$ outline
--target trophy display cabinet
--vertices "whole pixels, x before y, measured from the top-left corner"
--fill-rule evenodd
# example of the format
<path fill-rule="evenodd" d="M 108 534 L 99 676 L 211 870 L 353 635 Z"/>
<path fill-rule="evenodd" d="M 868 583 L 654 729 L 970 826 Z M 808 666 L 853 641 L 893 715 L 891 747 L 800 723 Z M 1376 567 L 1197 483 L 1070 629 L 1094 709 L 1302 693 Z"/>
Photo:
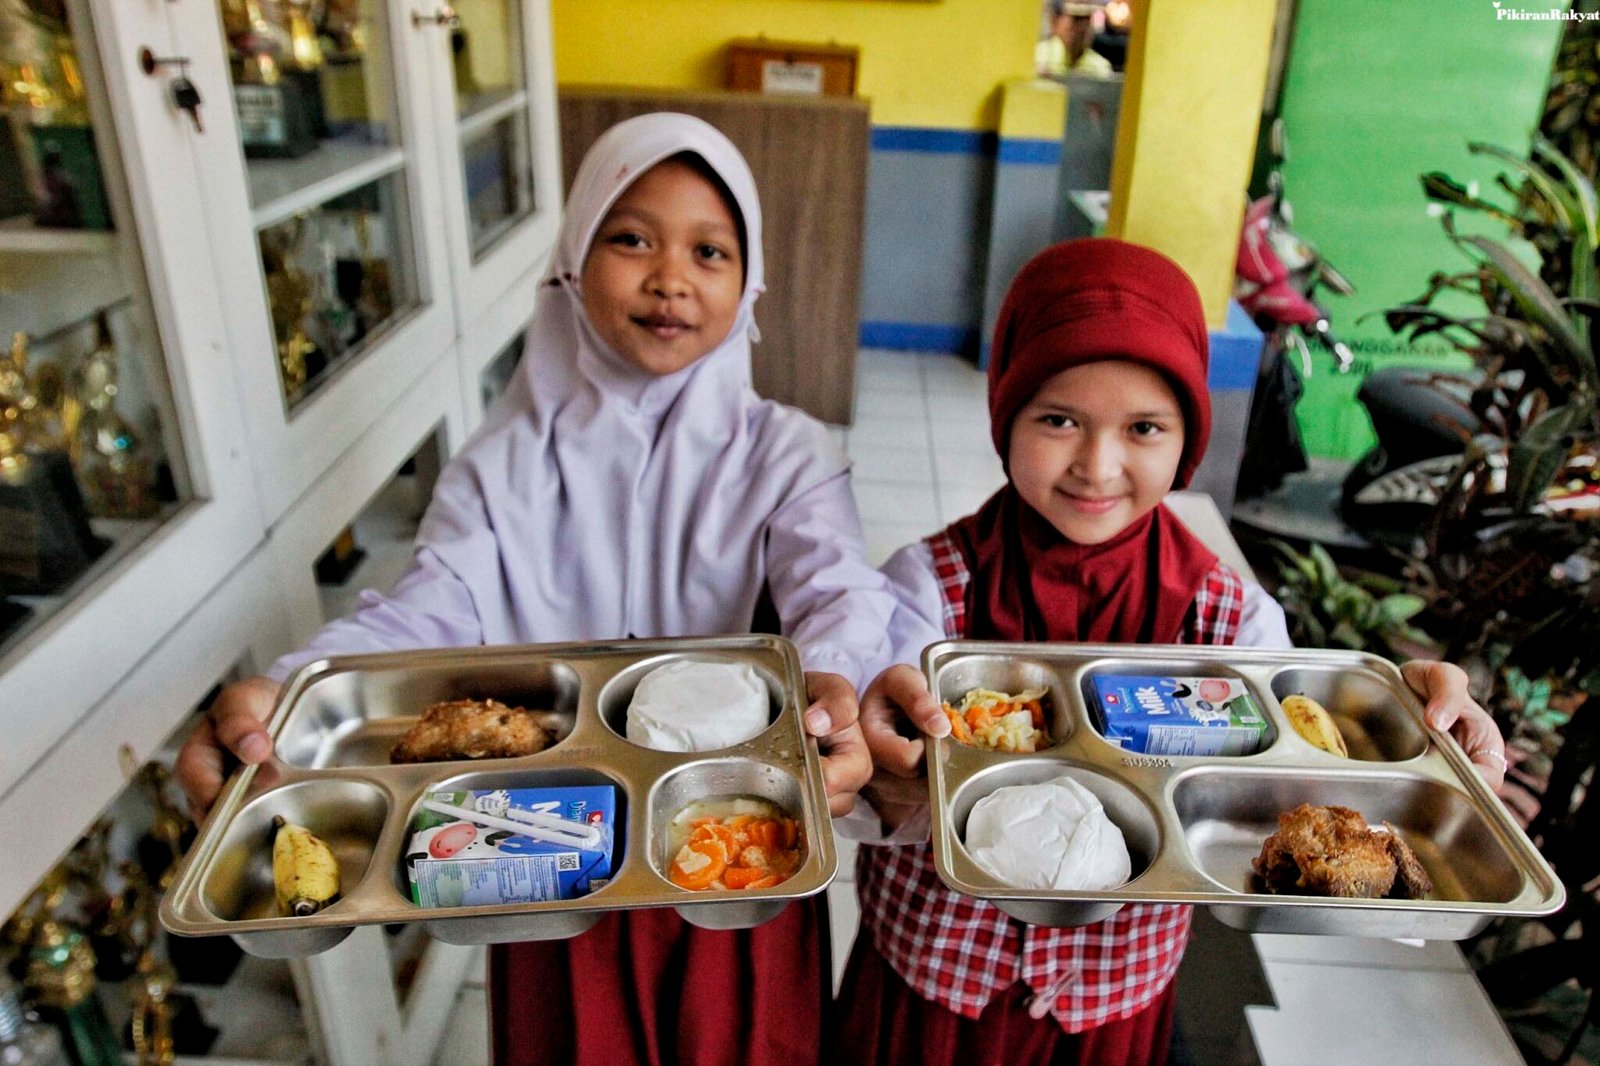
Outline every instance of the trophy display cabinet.
<path fill-rule="evenodd" d="M 320 627 L 331 608 L 317 581 L 344 580 L 360 559 L 358 518 L 401 471 L 435 471 L 477 423 L 527 321 L 559 221 L 562 191 L 548 0 L 425 0 L 404 6 L 375 0 L 0 0 L 0 735 L 0 921 L 28 903 L 144 764 L 167 758 L 218 680 L 258 671 Z M 313 1048 L 324 1062 L 376 1062 L 384 1046 L 423 1062 L 444 1016 L 438 994 L 465 972 L 465 954 L 443 951 L 401 968 L 380 933 L 294 969 Z M 399 968 L 418 974 L 403 1005 L 387 975 Z M 319 1009 L 314 1000 L 336 987 L 338 1009 Z"/>

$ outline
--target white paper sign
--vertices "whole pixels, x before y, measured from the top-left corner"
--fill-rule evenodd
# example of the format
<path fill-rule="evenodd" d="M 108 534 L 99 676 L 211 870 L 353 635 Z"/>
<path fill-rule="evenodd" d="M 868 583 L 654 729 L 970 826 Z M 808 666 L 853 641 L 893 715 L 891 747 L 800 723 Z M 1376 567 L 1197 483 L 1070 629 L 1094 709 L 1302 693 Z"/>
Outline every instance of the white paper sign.
<path fill-rule="evenodd" d="M 779 60 L 765 60 L 762 65 L 762 92 L 821 95 L 823 91 L 823 68 L 820 63 L 808 62 L 790 63 Z"/>

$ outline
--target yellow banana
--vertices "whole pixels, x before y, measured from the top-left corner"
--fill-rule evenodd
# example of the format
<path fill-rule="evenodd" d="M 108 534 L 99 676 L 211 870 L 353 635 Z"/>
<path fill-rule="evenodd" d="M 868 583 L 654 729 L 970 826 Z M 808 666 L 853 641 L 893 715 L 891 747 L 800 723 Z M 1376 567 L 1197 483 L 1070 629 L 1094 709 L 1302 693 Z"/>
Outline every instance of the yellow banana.
<path fill-rule="evenodd" d="M 273 845 L 273 873 L 277 906 L 283 916 L 304 917 L 315 913 L 335 900 L 340 893 L 340 873 L 337 861 L 328 845 L 304 827 L 289 823 L 279 815 L 272 820 L 275 831 Z"/>
<path fill-rule="evenodd" d="M 1329 712 L 1314 700 L 1306 696 L 1297 694 L 1284 697 L 1281 701 L 1282 708 L 1297 733 L 1308 742 L 1325 751 L 1348 758 L 1349 754 L 1345 741 Z"/>

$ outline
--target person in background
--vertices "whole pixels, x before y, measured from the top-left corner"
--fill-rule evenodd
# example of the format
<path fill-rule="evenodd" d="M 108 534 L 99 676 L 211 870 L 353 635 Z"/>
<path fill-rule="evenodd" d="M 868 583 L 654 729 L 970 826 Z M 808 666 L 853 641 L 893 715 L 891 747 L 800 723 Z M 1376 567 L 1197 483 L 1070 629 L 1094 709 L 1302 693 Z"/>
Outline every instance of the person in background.
<path fill-rule="evenodd" d="M 1113 75 L 1112 63 L 1091 48 L 1096 28 L 1096 20 L 1101 17 L 1101 5 L 1094 3 L 1072 2 L 1068 0 L 1051 0 L 1051 33 L 1036 46 L 1035 67 L 1037 76 L 1057 78 L 1070 74 L 1104 77 Z"/>
<path fill-rule="evenodd" d="M 1199 295 L 1182 268 L 1153 250 L 1116 240 L 1095 238 L 1051 246 L 1027 264 L 1012 283 L 998 318 L 989 373 L 991 433 L 1008 482 L 974 514 L 896 553 L 884 567 L 897 601 L 892 632 L 895 662 L 870 685 L 861 704 L 862 726 L 880 773 L 862 792 L 872 805 L 835 824 L 861 841 L 856 880 L 862 922 L 838 998 L 838 1055 L 849 1063 L 914 1062 L 927 1066 L 997 1066 L 1026 1063 L 1150 1066 L 1166 1062 L 1175 1003 L 1174 979 L 1188 938 L 1188 906 L 1129 904 L 1105 921 L 1077 928 L 1033 927 L 942 885 L 931 855 L 922 735 L 947 736 L 952 728 L 915 664 L 925 646 L 944 639 L 1149 644 L 1199 644 L 1289 648 L 1284 613 L 1266 591 L 1221 562 L 1162 502 L 1169 490 L 1186 485 L 1203 457 L 1209 432 L 1208 335 Z M 1465 673 L 1451 664 L 1411 662 L 1403 674 L 1426 704 L 1429 725 L 1452 731 L 1491 787 L 1505 771 L 1504 744 L 1490 717 L 1468 697 Z"/>
<path fill-rule="evenodd" d="M 197 818 L 221 790 L 228 752 L 251 764 L 271 758 L 273 741 L 263 728 L 281 684 L 296 667 L 327 655 L 473 645 L 695 636 L 747 632 L 764 600 L 800 651 L 811 700 L 805 726 L 822 741 L 829 794 L 846 809 L 871 768 L 855 719 L 857 690 L 887 661 L 886 631 L 894 608 L 883 577 L 868 564 L 844 457 L 818 421 L 755 395 L 750 381 L 755 302 L 764 287 L 761 215 L 753 175 L 732 142 L 707 123 L 687 115 L 657 114 L 630 119 L 609 129 L 590 150 L 576 175 L 548 273 L 538 292 L 521 365 L 506 393 L 442 475 L 420 528 L 411 566 L 388 594 L 364 593 L 358 611 L 323 628 L 306 647 L 223 692 L 179 756 L 178 773 Z M 714 931 L 691 926 L 669 908 L 609 913 L 579 937 L 493 947 L 488 993 L 495 1064 L 817 1063 L 829 969 L 824 897 L 818 894 L 752 930 Z"/>

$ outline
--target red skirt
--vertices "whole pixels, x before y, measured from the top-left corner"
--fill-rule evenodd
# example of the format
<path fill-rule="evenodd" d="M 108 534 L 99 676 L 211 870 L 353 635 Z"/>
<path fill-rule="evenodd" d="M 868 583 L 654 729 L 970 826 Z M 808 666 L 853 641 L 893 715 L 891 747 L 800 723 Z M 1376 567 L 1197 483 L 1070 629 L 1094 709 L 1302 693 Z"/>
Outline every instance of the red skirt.
<path fill-rule="evenodd" d="M 1176 998 L 1176 981 L 1139 1014 L 1079 1033 L 1065 1033 L 1053 1018 L 1034 1019 L 1027 1011 L 1033 992 L 1020 981 L 989 1003 L 978 1019 L 969 1019 L 921 997 L 904 982 L 873 945 L 865 929 L 856 938 L 836 1007 L 839 1016 L 834 1059 L 855 1065 L 915 1063 L 921 1066 L 1022 1066 L 1028 1064 L 1103 1066 L 1161 1066 L 1168 1060 Z"/>
<path fill-rule="evenodd" d="M 744 1063 L 814 1064 L 819 1062 L 830 968 L 824 895 L 789 904 L 778 918 L 749 930 L 711 931 L 692 926 L 667 909 L 607 914 L 593 929 L 575 938 L 495 946 L 490 951 L 489 1003 L 493 1062 L 499 1066 L 534 1064 L 583 1064 L 670 1066 L 733 1066 Z"/>

